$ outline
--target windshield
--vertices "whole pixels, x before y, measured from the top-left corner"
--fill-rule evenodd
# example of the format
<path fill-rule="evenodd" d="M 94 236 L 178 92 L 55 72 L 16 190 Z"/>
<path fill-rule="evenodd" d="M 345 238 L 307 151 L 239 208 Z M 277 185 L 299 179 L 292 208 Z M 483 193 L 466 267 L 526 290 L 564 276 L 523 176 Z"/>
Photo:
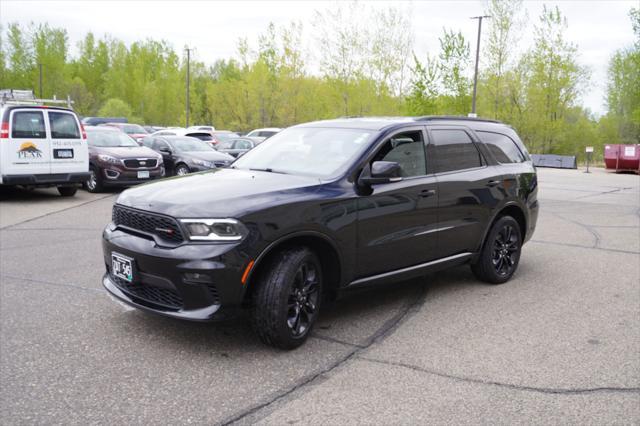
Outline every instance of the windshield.
<path fill-rule="evenodd" d="M 128 124 L 122 126 L 122 129 L 125 133 L 130 134 L 146 134 L 147 132 L 142 126 L 135 124 Z"/>
<path fill-rule="evenodd" d="M 369 130 L 353 129 L 321 128 L 290 128 L 278 133 L 248 152 L 234 163 L 234 168 L 259 170 L 298 175 L 305 175 L 326 178 L 333 176 L 340 170 L 345 168 L 351 160 L 365 149 L 373 132 Z"/>
<path fill-rule="evenodd" d="M 195 138 L 175 138 L 170 141 L 171 145 L 177 150 L 181 152 L 187 152 L 210 151 L 215 150 L 206 143 Z"/>
<path fill-rule="evenodd" d="M 139 146 L 132 138 L 118 131 L 89 131 L 87 135 L 88 144 L 92 146 L 101 147 L 135 147 Z"/>

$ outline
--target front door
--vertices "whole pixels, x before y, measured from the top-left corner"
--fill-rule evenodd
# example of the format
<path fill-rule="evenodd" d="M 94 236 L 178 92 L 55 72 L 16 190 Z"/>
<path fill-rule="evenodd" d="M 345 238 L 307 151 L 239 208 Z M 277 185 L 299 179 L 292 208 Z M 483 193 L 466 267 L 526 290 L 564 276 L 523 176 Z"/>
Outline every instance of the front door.
<path fill-rule="evenodd" d="M 358 214 L 358 278 L 369 276 L 427 262 L 436 258 L 436 244 L 438 220 L 437 211 L 438 196 L 436 179 L 430 169 L 430 162 L 425 153 L 426 141 L 424 128 L 418 127 L 393 134 L 381 145 L 371 161 L 388 161 L 397 162 L 402 168 L 402 181 L 373 185 L 373 194 L 357 198 Z"/>

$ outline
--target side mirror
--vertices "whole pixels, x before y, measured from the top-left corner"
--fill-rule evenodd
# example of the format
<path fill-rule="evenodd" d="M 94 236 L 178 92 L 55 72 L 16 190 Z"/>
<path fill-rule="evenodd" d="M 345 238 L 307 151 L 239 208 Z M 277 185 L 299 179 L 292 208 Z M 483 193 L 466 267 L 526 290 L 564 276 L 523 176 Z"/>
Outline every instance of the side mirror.
<path fill-rule="evenodd" d="M 362 172 L 357 182 L 362 186 L 369 186 L 375 184 L 379 184 L 395 182 L 402 180 L 400 165 L 396 162 L 382 161 L 374 161 L 369 169 L 367 166 Z"/>
<path fill-rule="evenodd" d="M 164 148 L 160 148 L 159 151 L 160 152 L 163 154 L 170 155 L 172 154 L 171 150 L 168 148 L 162 147 Z"/>

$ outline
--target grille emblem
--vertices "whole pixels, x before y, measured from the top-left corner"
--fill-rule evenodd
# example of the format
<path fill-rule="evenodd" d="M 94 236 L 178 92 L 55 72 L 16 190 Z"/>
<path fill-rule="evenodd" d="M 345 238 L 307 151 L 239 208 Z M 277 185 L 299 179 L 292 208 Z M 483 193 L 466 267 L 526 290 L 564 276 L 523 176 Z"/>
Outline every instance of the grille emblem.
<path fill-rule="evenodd" d="M 146 162 L 144 161 L 140 161 L 140 165 L 143 166 L 147 165 L 146 164 Z"/>

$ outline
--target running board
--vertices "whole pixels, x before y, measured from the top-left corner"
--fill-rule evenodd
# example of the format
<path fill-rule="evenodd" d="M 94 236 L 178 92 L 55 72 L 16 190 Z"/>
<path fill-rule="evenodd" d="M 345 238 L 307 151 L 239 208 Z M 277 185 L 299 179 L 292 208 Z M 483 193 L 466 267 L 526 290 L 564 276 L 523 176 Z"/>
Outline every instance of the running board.
<path fill-rule="evenodd" d="M 448 263 L 462 263 L 473 255 L 473 253 L 466 252 L 420 264 L 391 271 L 358 279 L 348 284 L 346 288 L 350 288 L 365 285 L 372 284 L 378 281 L 390 279 L 399 278 L 403 275 L 407 275 L 407 278 L 411 276 L 417 276 L 423 273 L 431 272 L 445 266 Z"/>

